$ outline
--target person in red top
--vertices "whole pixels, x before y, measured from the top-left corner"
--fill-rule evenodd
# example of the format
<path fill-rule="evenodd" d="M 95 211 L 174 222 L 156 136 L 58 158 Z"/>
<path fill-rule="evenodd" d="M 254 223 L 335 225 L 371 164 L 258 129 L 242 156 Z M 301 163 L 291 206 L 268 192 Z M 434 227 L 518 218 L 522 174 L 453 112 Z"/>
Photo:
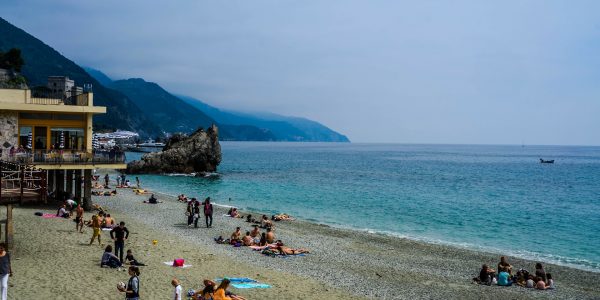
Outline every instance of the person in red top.
<path fill-rule="evenodd" d="M 213 216 L 212 218 L 213 212 L 213 207 L 211 203 L 210 202 L 210 197 L 209 197 L 207 198 L 206 198 L 203 204 L 204 206 L 204 212 L 206 223 L 206 227 L 208 228 L 212 227 L 212 222 Z"/>

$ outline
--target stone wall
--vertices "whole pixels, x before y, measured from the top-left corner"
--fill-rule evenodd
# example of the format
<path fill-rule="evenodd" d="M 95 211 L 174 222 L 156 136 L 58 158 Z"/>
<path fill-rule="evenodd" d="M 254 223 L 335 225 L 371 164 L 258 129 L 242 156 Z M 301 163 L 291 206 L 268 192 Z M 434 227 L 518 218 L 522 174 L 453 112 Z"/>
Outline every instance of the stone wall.
<path fill-rule="evenodd" d="M 10 149 L 13 146 L 17 147 L 18 141 L 18 112 L 0 111 L 0 149 L 2 153 L 1 156 L 4 159 L 8 157 Z"/>

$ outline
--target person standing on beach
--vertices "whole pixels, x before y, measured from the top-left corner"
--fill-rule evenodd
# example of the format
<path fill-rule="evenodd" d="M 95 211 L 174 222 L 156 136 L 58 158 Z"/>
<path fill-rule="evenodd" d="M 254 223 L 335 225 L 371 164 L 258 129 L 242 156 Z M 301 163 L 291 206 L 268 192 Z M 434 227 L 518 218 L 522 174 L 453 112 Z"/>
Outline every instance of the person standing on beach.
<path fill-rule="evenodd" d="M 127 240 L 129 233 L 128 229 L 125 226 L 125 222 L 121 221 L 119 225 L 111 230 L 110 233 L 111 238 L 115 241 L 115 255 L 118 255 L 121 263 L 123 262 L 123 258 L 124 244 L 125 240 Z"/>
<path fill-rule="evenodd" d="M 128 274 L 131 276 L 127 284 L 125 289 L 119 289 L 120 292 L 124 292 L 126 297 L 125 299 L 128 300 L 139 300 L 139 288 L 140 284 L 139 279 L 140 272 L 138 267 L 136 266 L 130 266 L 128 270 Z"/>
<path fill-rule="evenodd" d="M 210 202 L 210 197 L 209 197 L 205 199 L 204 204 L 204 213 L 206 221 L 206 227 L 208 228 L 212 227 L 213 211 L 213 207 L 211 203 Z"/>
<path fill-rule="evenodd" d="M 109 176 L 107 173 L 104 178 L 105 182 L 105 186 L 108 187 L 109 185 Z"/>
<path fill-rule="evenodd" d="M 194 225 L 195 228 L 198 228 L 198 221 L 200 217 L 199 212 L 200 214 L 200 210 L 199 205 L 201 204 L 197 201 L 192 202 L 194 203 L 193 213 Z"/>
<path fill-rule="evenodd" d="M 136 176 L 136 182 L 138 190 L 140 187 L 141 189 L 141 184 L 139 179 L 140 178 Z"/>
<path fill-rule="evenodd" d="M 76 231 L 78 231 L 81 233 L 83 233 L 83 228 L 84 224 L 83 220 L 84 216 L 84 210 L 80 203 L 79 205 L 78 203 L 76 210 L 76 219 L 75 217 L 76 225 Z"/>
<path fill-rule="evenodd" d="M 0 266 L 1 288 L 1 300 L 8 300 L 7 294 L 8 286 L 8 278 L 13 276 L 10 259 L 10 255 L 5 250 L 4 246 L 0 244 Z"/>
<path fill-rule="evenodd" d="M 92 222 L 91 226 L 93 229 L 93 235 L 92 237 L 89 245 L 92 245 L 95 238 L 96 238 L 97 236 L 99 245 L 101 245 L 101 223 L 97 215 L 93 215 L 92 218 Z"/>
<path fill-rule="evenodd" d="M 121 184 L 121 180 L 119 179 L 121 179 L 120 175 L 117 175 L 116 179 L 117 183 L 117 186 L 120 186 Z"/>
<path fill-rule="evenodd" d="M 178 279 L 173 279 L 171 283 L 173 285 L 174 289 L 174 291 L 173 300 L 182 300 L 182 288 Z"/>
<path fill-rule="evenodd" d="M 186 211 L 185 215 L 187 216 L 187 224 L 190 228 L 193 222 L 194 207 L 193 206 L 194 201 L 193 197 L 191 202 L 190 200 L 187 204 Z"/>

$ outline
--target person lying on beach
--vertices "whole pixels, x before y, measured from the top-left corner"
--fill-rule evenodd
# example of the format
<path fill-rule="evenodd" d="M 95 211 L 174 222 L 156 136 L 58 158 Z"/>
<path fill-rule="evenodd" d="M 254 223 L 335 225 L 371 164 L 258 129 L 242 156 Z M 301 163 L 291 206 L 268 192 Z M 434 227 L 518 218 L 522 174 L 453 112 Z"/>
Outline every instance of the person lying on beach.
<path fill-rule="evenodd" d="M 281 245 L 278 245 L 277 248 L 273 249 L 276 251 L 281 255 L 294 255 L 306 253 L 310 253 L 309 250 L 301 248 L 295 249 Z"/>
<path fill-rule="evenodd" d="M 133 190 L 136 195 L 151 194 L 153 193 L 147 190 L 136 188 L 138 189 L 133 189 Z"/>
<path fill-rule="evenodd" d="M 101 189 L 104 187 L 101 185 L 97 182 L 95 182 L 93 188 L 96 189 Z"/>
<path fill-rule="evenodd" d="M 290 216 L 286 214 L 279 214 L 277 215 L 273 215 L 271 219 L 274 221 L 294 220 L 296 220 Z"/>
<path fill-rule="evenodd" d="M 183 194 L 182 194 L 178 196 L 178 201 L 181 202 L 187 202 L 187 197 Z"/>
<path fill-rule="evenodd" d="M 254 218 L 253 219 L 251 214 L 248 214 L 246 217 L 246 222 L 250 223 L 254 223 L 257 221 Z"/>
<path fill-rule="evenodd" d="M 122 264 L 117 256 L 111 252 L 113 249 L 111 245 L 107 245 L 101 259 L 101 267 L 108 266 L 106 267 L 114 268 L 118 268 L 122 266 Z"/>
<path fill-rule="evenodd" d="M 101 206 L 97 204 L 92 204 L 92 209 L 95 210 L 96 210 L 103 213 L 104 211 L 105 213 L 105 209 Z"/>
<path fill-rule="evenodd" d="M 250 246 L 254 245 L 254 240 L 250 235 L 250 231 L 246 231 L 246 234 L 242 240 L 243 245 L 246 246 Z"/>
<path fill-rule="evenodd" d="M 128 249 L 126 253 L 125 262 L 126 263 L 130 265 L 137 266 L 144 266 L 146 265 L 136 260 L 133 255 L 131 249 Z"/>
<path fill-rule="evenodd" d="M 162 203 L 162 201 L 158 201 L 156 197 L 155 197 L 153 193 L 150 198 L 146 201 L 142 201 L 145 203 L 151 204 L 155 204 Z"/>
<path fill-rule="evenodd" d="M 70 218 L 70 213 L 67 211 L 66 206 L 67 205 L 62 205 L 58 210 L 56 216 L 64 218 Z"/>
<path fill-rule="evenodd" d="M 500 262 L 498 263 L 497 268 L 498 272 L 502 272 L 504 270 L 511 275 L 512 275 L 512 265 L 509 264 L 504 256 L 501 256 L 500 258 Z"/>
<path fill-rule="evenodd" d="M 273 228 L 267 228 L 266 236 L 266 240 L 268 244 L 272 244 L 275 240 L 275 235 L 272 229 Z"/>
<path fill-rule="evenodd" d="M 228 239 L 224 239 L 222 238 L 224 237 L 220 236 L 214 239 L 216 243 L 221 244 L 230 244 L 230 240 Z"/>

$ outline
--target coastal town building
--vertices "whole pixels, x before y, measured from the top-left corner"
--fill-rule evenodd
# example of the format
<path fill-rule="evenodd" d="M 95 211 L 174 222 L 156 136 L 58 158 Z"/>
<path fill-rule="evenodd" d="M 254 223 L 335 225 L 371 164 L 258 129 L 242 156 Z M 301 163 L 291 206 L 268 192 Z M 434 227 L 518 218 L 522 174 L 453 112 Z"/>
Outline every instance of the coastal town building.
<path fill-rule="evenodd" d="M 93 115 L 106 113 L 106 107 L 94 106 L 92 89 L 76 87 L 74 82 L 67 77 L 61 76 L 49 76 L 47 87 L 52 93 L 42 93 L 26 88 L 0 88 L 0 164 L 1 172 L 0 205 L 7 205 L 7 218 L 0 221 L 0 225 L 5 233 L 2 242 L 7 243 L 11 246 L 12 230 L 11 219 L 12 205 L 35 202 L 47 203 L 48 194 L 59 198 L 63 195 L 71 195 L 83 202 L 84 208 L 91 209 L 91 192 L 92 170 L 98 168 L 122 169 L 126 167 L 123 154 L 113 149 L 98 151 L 93 148 L 92 139 Z"/>

